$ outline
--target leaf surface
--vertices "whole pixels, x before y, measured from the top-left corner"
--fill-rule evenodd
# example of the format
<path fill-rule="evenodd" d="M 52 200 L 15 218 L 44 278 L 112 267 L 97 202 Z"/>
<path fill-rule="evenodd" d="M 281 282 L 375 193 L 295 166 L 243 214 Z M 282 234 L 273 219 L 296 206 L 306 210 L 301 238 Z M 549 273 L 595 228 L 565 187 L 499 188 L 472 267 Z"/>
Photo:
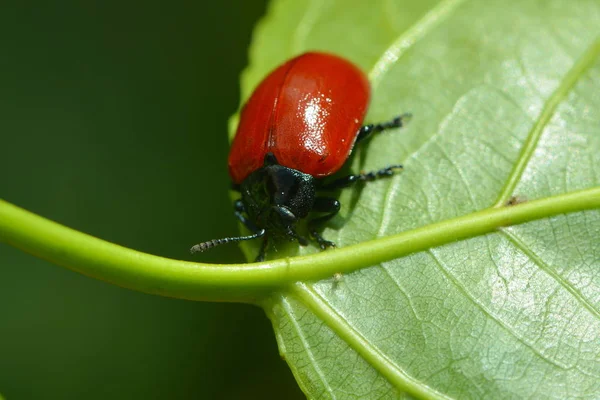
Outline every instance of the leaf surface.
<path fill-rule="evenodd" d="M 374 88 L 368 122 L 384 121 L 406 111 L 414 115 L 408 127 L 376 137 L 353 158 L 353 170 L 374 170 L 400 161 L 406 168 L 402 174 L 341 194 L 342 214 L 324 230 L 324 236 L 342 246 L 406 231 L 514 201 L 526 201 L 600 186 L 600 1 L 567 2 L 558 0 L 347 1 L 273 1 L 268 15 L 257 27 L 251 52 L 251 63 L 242 80 L 243 100 L 271 69 L 292 56 L 308 50 L 326 50 L 345 56 L 369 72 Z M 459 241 L 323 281 L 299 283 L 274 297 L 264 306 L 273 323 L 281 350 L 304 391 L 310 398 L 394 398 L 408 395 L 419 398 L 518 398 L 600 397 L 600 212 L 593 210 L 551 217 Z M 313 247 L 299 249 L 301 255 L 317 251 Z"/>

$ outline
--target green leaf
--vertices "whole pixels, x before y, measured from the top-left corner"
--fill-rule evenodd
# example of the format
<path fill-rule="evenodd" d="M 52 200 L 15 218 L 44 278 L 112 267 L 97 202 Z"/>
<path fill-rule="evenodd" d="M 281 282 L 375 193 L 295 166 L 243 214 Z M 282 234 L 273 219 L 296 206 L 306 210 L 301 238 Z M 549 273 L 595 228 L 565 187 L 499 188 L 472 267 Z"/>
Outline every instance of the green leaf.
<path fill-rule="evenodd" d="M 374 138 L 353 162 L 355 170 L 373 170 L 398 161 L 406 165 L 403 174 L 342 194 L 341 224 L 332 224 L 323 235 L 342 247 L 419 228 L 426 232 L 432 224 L 491 208 L 507 207 L 508 202 L 528 201 L 600 187 L 600 1 L 481 0 L 413 1 L 278 0 L 273 2 L 269 14 L 257 28 L 250 56 L 251 63 L 241 82 L 244 100 L 267 72 L 287 58 L 310 49 L 327 50 L 346 56 L 370 73 L 375 92 L 367 119 L 380 122 L 405 111 L 415 116 L 407 128 Z M 407 394 L 419 398 L 523 398 L 600 397 L 600 212 L 593 210 L 550 217 L 484 234 L 474 228 L 472 237 L 440 246 L 432 240 L 430 249 L 320 281 L 300 283 L 271 297 L 264 306 L 273 323 L 281 351 L 309 398 L 393 398 Z M 348 269 L 343 265 L 327 265 L 329 271 Z M 369 247 L 364 246 L 358 256 L 368 258 Z M 301 255 L 317 251 L 311 247 L 299 250 Z M 373 246 L 373 260 L 382 259 Z"/>
<path fill-rule="evenodd" d="M 343 54 L 369 71 L 375 89 L 369 117 L 374 122 L 409 110 L 415 115 L 409 127 L 376 137 L 354 159 L 353 168 L 370 170 L 401 161 L 407 168 L 403 174 L 342 194 L 343 214 L 324 233 L 342 247 L 335 251 L 318 252 L 312 247 L 300 249 L 300 257 L 284 257 L 298 251 L 296 245 L 278 251 L 279 259 L 256 264 L 220 265 L 166 259 L 119 246 L 62 226 L 0 199 L 0 241 L 92 277 L 148 293 L 194 300 L 241 301 L 261 304 L 272 319 L 283 356 L 287 359 L 305 392 L 312 398 L 453 397 L 600 397 L 600 289 L 600 114 L 600 3 L 589 0 L 567 3 L 560 1 L 449 0 L 437 3 L 320 1 L 279 0 L 257 30 L 250 69 L 243 75 L 244 98 L 274 65 L 305 49 L 324 49 Z"/>

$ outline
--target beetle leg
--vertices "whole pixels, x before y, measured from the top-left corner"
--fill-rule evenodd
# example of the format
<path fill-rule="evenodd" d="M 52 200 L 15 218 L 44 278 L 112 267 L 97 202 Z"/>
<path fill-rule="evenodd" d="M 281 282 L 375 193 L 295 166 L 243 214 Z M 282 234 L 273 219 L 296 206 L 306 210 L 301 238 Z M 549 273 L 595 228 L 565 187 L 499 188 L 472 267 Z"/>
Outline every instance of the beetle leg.
<path fill-rule="evenodd" d="M 366 139 L 376 133 L 379 133 L 385 130 L 394 128 L 398 128 L 403 126 L 409 121 L 412 116 L 410 113 L 406 113 L 397 117 L 390 121 L 382 123 L 376 124 L 372 124 L 366 125 L 361 127 L 359 131 L 356 139 L 356 143 Z"/>
<path fill-rule="evenodd" d="M 396 172 L 403 169 L 402 165 L 392 165 L 377 171 L 366 173 L 362 173 L 354 175 L 349 175 L 321 185 L 318 190 L 335 190 L 345 188 L 353 185 L 359 182 L 366 182 L 375 180 L 381 178 L 393 176 Z"/>
<path fill-rule="evenodd" d="M 202 243 L 199 243 L 191 247 L 190 252 L 193 254 L 199 252 L 203 252 L 214 247 L 224 244 L 250 240 L 262 237 L 265 237 L 266 230 L 257 227 L 242 214 L 245 210 L 242 200 L 237 200 L 234 204 L 235 209 L 234 214 L 238 220 L 244 224 L 252 233 L 252 235 L 231 237 L 210 240 Z"/>
<path fill-rule="evenodd" d="M 235 215 L 238 220 L 248 229 L 256 234 L 262 230 L 254 225 L 251 221 L 246 218 L 242 213 L 246 211 L 244 204 L 240 198 L 234 202 Z M 268 245 L 268 235 L 265 234 L 258 254 L 254 262 L 259 262 L 264 261 L 266 252 Z"/>
<path fill-rule="evenodd" d="M 245 206 L 242 200 L 241 199 L 237 199 L 234 203 L 234 210 L 240 212 L 245 212 Z"/>
<path fill-rule="evenodd" d="M 245 210 L 242 200 L 237 200 L 234 204 L 235 209 L 234 214 L 238 220 L 246 226 L 252 233 L 251 235 L 245 236 L 228 237 L 219 239 L 208 240 L 207 242 L 199 243 L 191 247 L 190 252 L 193 254 L 199 252 L 203 252 L 214 247 L 224 244 L 243 241 L 250 240 L 262 237 L 265 237 L 266 230 L 257 227 L 242 214 Z"/>
<path fill-rule="evenodd" d="M 262 229 L 258 227 L 242 214 L 245 210 L 245 207 L 242 201 L 239 199 L 234 202 L 234 214 L 237 219 L 249 230 L 254 233 L 260 232 Z"/>
<path fill-rule="evenodd" d="M 290 227 L 289 226 L 287 234 L 293 239 L 297 240 L 301 246 L 307 246 L 308 244 L 308 240 L 304 237 L 300 235 L 296 232 L 294 228 Z"/>
<path fill-rule="evenodd" d="M 264 261 L 268 244 L 268 237 L 269 236 L 265 235 L 261 245 L 261 247 L 257 256 L 255 260 L 255 262 L 260 262 Z"/>
<path fill-rule="evenodd" d="M 262 236 L 264 237 L 259 254 L 256 260 L 260 261 L 264 260 L 265 253 L 267 247 L 268 235 L 265 234 L 265 230 L 258 227 L 242 214 L 242 213 L 246 212 L 244 204 L 240 198 L 234 202 L 234 214 L 237 219 L 249 230 L 255 235 L 259 235 L 262 231 L 263 233 L 258 237 Z"/>
<path fill-rule="evenodd" d="M 336 247 L 335 243 L 324 239 L 317 230 L 317 226 L 322 224 L 330 219 L 338 213 L 341 207 L 340 203 L 337 199 L 326 197 L 317 197 L 311 211 L 327 213 L 326 215 L 313 219 L 308 222 L 308 228 L 310 236 L 318 243 L 322 250 L 331 247 Z"/>

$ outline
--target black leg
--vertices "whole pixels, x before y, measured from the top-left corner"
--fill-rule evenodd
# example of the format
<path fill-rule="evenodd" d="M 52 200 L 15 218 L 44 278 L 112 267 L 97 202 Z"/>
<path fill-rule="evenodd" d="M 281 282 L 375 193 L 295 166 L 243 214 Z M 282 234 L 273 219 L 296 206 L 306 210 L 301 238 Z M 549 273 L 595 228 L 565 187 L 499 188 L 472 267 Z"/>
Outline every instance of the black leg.
<path fill-rule="evenodd" d="M 288 229 L 288 236 L 290 236 L 291 240 L 297 240 L 301 246 L 307 246 L 308 244 L 308 240 L 304 237 L 298 234 L 297 233 L 294 228 L 290 227 Z"/>
<path fill-rule="evenodd" d="M 234 210 L 240 212 L 246 212 L 244 204 L 241 199 L 239 199 L 234 202 Z"/>
<path fill-rule="evenodd" d="M 262 242 L 261 247 L 257 256 L 255 260 L 255 262 L 260 262 L 264 261 L 268 244 L 268 236 L 264 236 L 264 238 Z"/>
<path fill-rule="evenodd" d="M 404 126 L 410 119 L 412 115 L 408 113 L 399 116 L 390 121 L 382 123 L 376 124 L 371 124 L 361 127 L 359 131 L 357 136 L 356 143 L 357 143 L 367 138 L 376 133 L 378 133 L 388 129 L 396 128 Z"/>
<path fill-rule="evenodd" d="M 245 212 L 245 207 L 241 199 L 235 201 L 234 205 L 235 211 L 234 213 L 237 219 L 245 225 L 251 232 L 256 233 L 261 231 L 261 229 L 257 227 L 241 213 Z M 268 245 L 268 236 L 264 235 L 260 250 L 255 260 L 257 262 L 264 261 L 266 252 Z"/>
<path fill-rule="evenodd" d="M 317 226 L 323 224 L 334 216 L 339 212 L 341 206 L 337 199 L 325 197 L 317 197 L 311 211 L 327 213 L 326 215 L 313 219 L 308 222 L 308 228 L 310 236 L 318 243 L 322 250 L 331 247 L 336 247 L 334 242 L 325 240 L 320 234 L 317 229 Z"/>
<path fill-rule="evenodd" d="M 319 190 L 335 190 L 345 188 L 350 186 L 358 182 L 363 182 L 372 181 L 381 178 L 393 176 L 396 172 L 401 170 L 404 168 L 400 165 L 392 165 L 377 171 L 366 173 L 362 173 L 355 175 L 349 175 L 335 180 L 327 183 L 324 183 L 319 186 Z"/>
<path fill-rule="evenodd" d="M 241 222 L 251 231 L 256 233 L 257 232 L 264 231 L 256 226 L 241 213 L 247 212 L 241 199 L 235 200 L 234 207 L 235 211 L 234 213 L 236 217 Z M 259 262 L 264 261 L 266 253 L 268 246 L 268 235 L 264 235 L 259 252 L 254 262 Z"/>
<path fill-rule="evenodd" d="M 258 238 L 265 237 L 266 230 L 257 227 L 242 214 L 246 210 L 241 200 L 237 200 L 234 204 L 234 214 L 238 220 L 244 224 L 252 233 L 252 235 L 245 236 L 229 237 L 219 239 L 215 239 L 194 245 L 190 250 L 192 254 L 205 251 L 214 247 L 224 244 L 250 240 Z M 263 252 L 263 259 L 264 257 L 264 250 Z"/>
<path fill-rule="evenodd" d="M 254 233 L 256 233 L 262 230 L 263 229 L 259 228 L 255 225 L 242 214 L 245 210 L 243 203 L 239 200 L 234 203 L 234 205 L 235 209 L 234 214 L 237 219 L 249 230 Z"/>

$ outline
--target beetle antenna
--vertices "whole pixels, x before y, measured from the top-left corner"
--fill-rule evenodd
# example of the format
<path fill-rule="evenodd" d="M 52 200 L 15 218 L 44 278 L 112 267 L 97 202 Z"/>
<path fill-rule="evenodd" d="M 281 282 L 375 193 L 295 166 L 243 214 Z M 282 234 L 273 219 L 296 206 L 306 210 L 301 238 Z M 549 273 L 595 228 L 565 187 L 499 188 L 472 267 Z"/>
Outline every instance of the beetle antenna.
<path fill-rule="evenodd" d="M 246 236 L 230 237 L 218 239 L 214 239 L 209 241 L 197 244 L 190 248 L 190 252 L 193 254 L 200 252 L 203 252 L 214 247 L 224 244 L 250 240 L 262 237 L 266 234 L 266 229 L 262 229 L 257 232 L 251 235 Z"/>

